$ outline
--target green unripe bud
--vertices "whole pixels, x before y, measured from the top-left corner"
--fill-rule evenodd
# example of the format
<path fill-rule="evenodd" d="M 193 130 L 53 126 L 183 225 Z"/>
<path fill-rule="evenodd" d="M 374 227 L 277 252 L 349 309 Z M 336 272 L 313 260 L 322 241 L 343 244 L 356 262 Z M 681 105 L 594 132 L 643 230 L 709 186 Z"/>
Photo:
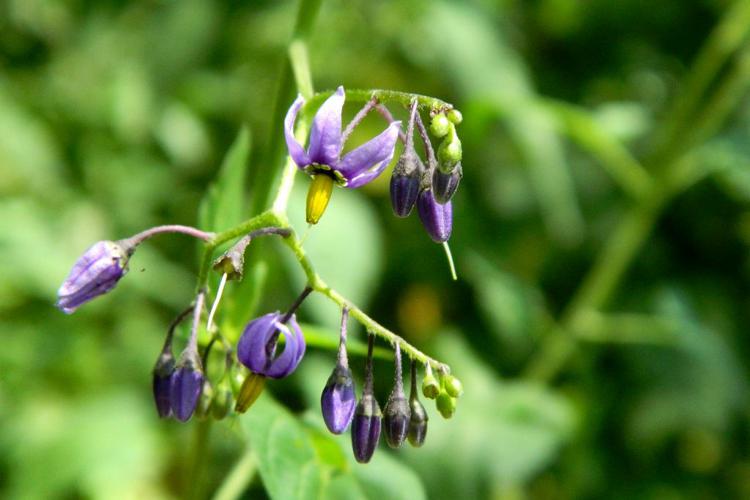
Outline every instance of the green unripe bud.
<path fill-rule="evenodd" d="M 208 417 L 214 396 L 214 391 L 212 385 L 208 381 L 204 382 L 200 398 L 194 414 L 201 419 Z"/>
<path fill-rule="evenodd" d="M 448 134 L 451 126 L 450 122 L 446 115 L 442 113 L 433 116 L 430 126 L 430 131 L 432 135 L 438 138 L 442 138 Z"/>
<path fill-rule="evenodd" d="M 436 406 L 441 415 L 446 419 L 450 419 L 455 412 L 456 408 L 456 399 L 452 397 L 446 392 L 441 392 L 437 397 L 436 402 Z"/>
<path fill-rule="evenodd" d="M 438 381 L 433 374 L 431 368 L 428 363 L 426 366 L 426 372 L 422 384 L 422 389 L 423 395 L 427 398 L 431 399 L 435 399 L 440 392 L 440 385 Z"/>
<path fill-rule="evenodd" d="M 447 114 L 447 117 L 453 124 L 457 125 L 461 123 L 463 119 L 462 114 L 459 110 L 455 109 L 451 109 Z"/>
<path fill-rule="evenodd" d="M 226 376 L 223 381 L 219 385 L 216 390 L 216 392 L 211 405 L 211 413 L 214 418 L 218 420 L 221 420 L 227 416 L 231 411 L 234 400 L 230 383 L 228 378 Z"/>
<path fill-rule="evenodd" d="M 462 158 L 462 145 L 460 140 L 454 132 L 443 141 L 438 148 L 437 156 L 438 160 L 438 168 L 445 173 L 450 173 L 458 162 L 460 162 Z"/>
<path fill-rule="evenodd" d="M 462 395 L 463 391 L 462 383 L 455 377 L 451 375 L 446 375 L 443 379 L 444 388 L 448 395 L 454 398 L 457 398 Z"/>

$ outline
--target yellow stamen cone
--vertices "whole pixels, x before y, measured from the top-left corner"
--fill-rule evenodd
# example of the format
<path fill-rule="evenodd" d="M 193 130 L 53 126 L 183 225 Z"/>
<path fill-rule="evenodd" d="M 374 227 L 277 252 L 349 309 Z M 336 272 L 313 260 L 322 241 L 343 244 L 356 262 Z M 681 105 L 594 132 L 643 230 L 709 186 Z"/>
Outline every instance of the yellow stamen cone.
<path fill-rule="evenodd" d="M 251 372 L 245 379 L 237 396 L 235 411 L 239 413 L 244 413 L 253 404 L 263 391 L 266 380 L 265 376 L 257 374 Z"/>
<path fill-rule="evenodd" d="M 313 177 L 307 196 L 306 211 L 306 221 L 310 224 L 315 224 L 319 221 L 329 202 L 331 196 L 333 185 L 333 178 L 325 174 L 318 174 Z"/>

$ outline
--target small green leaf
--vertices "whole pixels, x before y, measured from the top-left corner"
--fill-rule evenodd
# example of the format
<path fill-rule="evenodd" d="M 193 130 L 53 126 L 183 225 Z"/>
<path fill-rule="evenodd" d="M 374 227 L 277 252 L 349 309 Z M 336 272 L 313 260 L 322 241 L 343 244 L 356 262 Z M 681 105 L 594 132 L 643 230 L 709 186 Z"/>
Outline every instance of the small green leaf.
<path fill-rule="evenodd" d="M 203 229 L 209 231 L 220 231 L 241 222 L 244 210 L 244 187 L 250 149 L 250 135 L 248 129 L 243 127 L 224 159 L 217 177 L 208 190 L 199 208 L 199 226 Z"/>

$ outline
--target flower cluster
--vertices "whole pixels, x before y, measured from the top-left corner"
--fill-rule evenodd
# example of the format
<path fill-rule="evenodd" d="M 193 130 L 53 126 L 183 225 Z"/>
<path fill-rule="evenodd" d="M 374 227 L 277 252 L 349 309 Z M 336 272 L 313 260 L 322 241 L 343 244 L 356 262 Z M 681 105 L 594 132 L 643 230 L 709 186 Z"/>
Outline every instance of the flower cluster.
<path fill-rule="evenodd" d="M 347 352 L 347 325 L 351 304 L 330 290 L 311 270 L 298 239 L 284 219 L 275 215 L 272 222 L 241 237 L 242 229 L 234 229 L 218 235 L 187 226 L 172 225 L 154 227 L 123 240 L 97 242 L 78 259 L 59 290 L 57 306 L 68 315 L 87 302 L 112 290 L 127 272 L 129 260 L 142 242 L 160 233 L 182 233 L 205 241 L 206 252 L 195 299 L 170 325 L 153 370 L 152 390 L 158 416 L 185 422 L 195 416 L 222 419 L 233 412 L 240 414 L 248 410 L 262 393 L 268 380 L 286 377 L 294 373 L 306 353 L 307 343 L 295 313 L 312 291 L 323 293 L 342 306 L 340 337 L 336 364 L 321 393 L 321 406 L 324 423 L 333 434 L 342 434 L 351 426 L 352 447 L 356 460 L 365 464 L 372 458 L 382 432 L 389 447 L 399 448 L 406 439 L 416 448 L 424 444 L 429 416 L 417 395 L 417 361 L 426 366 L 421 390 L 426 397 L 436 399 L 437 409 L 447 419 L 455 412 L 456 399 L 462 391 L 460 382 L 449 374 L 447 366 L 434 361 L 382 327 L 357 310 L 352 315 L 369 328 L 374 328 L 395 346 L 395 383 L 382 411 L 373 389 L 374 334 L 369 334 L 364 386 L 358 401 Z M 460 114 L 448 106 L 431 108 L 431 133 L 442 140 L 435 156 L 415 99 L 410 101 L 407 131 L 374 96 L 342 132 L 341 116 L 346 94 L 341 86 L 318 109 L 313 120 L 307 150 L 294 137 L 295 120 L 305 102 L 300 96 L 293 102 L 284 122 L 284 132 L 291 159 L 313 178 L 307 200 L 307 222 L 317 224 L 330 199 L 333 185 L 355 189 L 373 180 L 387 167 L 394 155 L 397 139 L 405 143 L 391 180 L 391 198 L 396 216 L 407 217 L 415 204 L 429 236 L 437 242 L 447 242 L 452 229 L 452 197 L 461 178 L 461 145 L 454 127 L 461 121 Z M 309 284 L 285 312 L 271 311 L 248 322 L 237 337 L 223 332 L 213 322 L 226 282 L 243 279 L 245 250 L 256 237 L 275 234 L 287 240 L 308 275 Z M 390 122 L 380 134 L 344 155 L 345 141 L 366 114 L 375 108 Z M 211 307 L 206 307 L 210 292 L 207 277 L 211 254 L 218 245 L 237 239 L 233 245 L 213 262 L 213 270 L 222 276 Z M 407 400 L 402 373 L 402 351 L 411 357 L 411 389 Z M 420 158 L 414 148 L 414 127 L 418 129 L 425 147 L 425 161 Z M 219 352 L 224 358 L 224 368 L 208 370 L 208 364 Z M 179 324 L 191 317 L 188 335 L 179 335 Z M 246 227 L 260 227 L 248 220 Z"/>

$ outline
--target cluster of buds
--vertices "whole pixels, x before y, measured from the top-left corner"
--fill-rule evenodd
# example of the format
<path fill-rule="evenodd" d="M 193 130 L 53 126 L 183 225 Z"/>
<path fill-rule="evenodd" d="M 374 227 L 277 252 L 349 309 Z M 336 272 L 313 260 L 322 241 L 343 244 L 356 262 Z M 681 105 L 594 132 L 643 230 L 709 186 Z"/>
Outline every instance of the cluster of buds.
<path fill-rule="evenodd" d="M 345 307 L 342 312 L 339 348 L 336 364 L 321 394 L 321 410 L 326 425 L 333 434 L 342 434 L 351 424 L 351 438 L 354 457 L 359 463 L 366 463 L 370 461 L 379 442 L 381 430 L 389 447 L 396 449 L 401 447 L 406 439 L 413 447 L 421 447 L 425 440 L 429 417 L 418 396 L 416 360 L 411 360 L 411 387 L 408 401 L 405 394 L 402 372 L 401 345 L 398 341 L 395 345 L 395 372 L 394 385 L 383 411 L 375 396 L 373 386 L 373 359 L 374 335 L 368 335 L 368 347 L 362 396 L 357 403 L 354 380 L 349 368 L 346 348 L 348 311 Z M 427 397 L 438 397 L 438 408 L 442 416 L 449 419 L 455 410 L 457 398 L 463 390 L 457 378 L 447 375 L 442 377 L 444 390 L 437 386 L 434 395 L 428 396 L 428 391 L 423 391 Z M 442 390 L 451 391 L 449 397 L 450 411 L 444 410 L 440 399 Z M 426 366 L 427 374 L 423 383 L 425 387 L 438 381 L 433 377 L 429 362 Z"/>
<path fill-rule="evenodd" d="M 430 132 L 435 136 L 442 139 L 436 156 L 418 109 L 417 102 L 413 101 L 404 144 L 404 151 L 393 171 L 390 186 L 391 200 L 394 213 L 400 217 L 408 217 L 416 203 L 421 222 L 432 240 L 438 243 L 446 243 L 451 236 L 453 212 L 451 200 L 457 189 L 463 174 L 461 163 L 462 153 L 461 143 L 456 132 L 456 125 L 462 121 L 461 113 L 454 109 L 447 111 L 432 111 L 431 116 Z M 421 160 L 415 150 L 413 140 L 415 123 L 425 148 L 426 164 Z"/>

